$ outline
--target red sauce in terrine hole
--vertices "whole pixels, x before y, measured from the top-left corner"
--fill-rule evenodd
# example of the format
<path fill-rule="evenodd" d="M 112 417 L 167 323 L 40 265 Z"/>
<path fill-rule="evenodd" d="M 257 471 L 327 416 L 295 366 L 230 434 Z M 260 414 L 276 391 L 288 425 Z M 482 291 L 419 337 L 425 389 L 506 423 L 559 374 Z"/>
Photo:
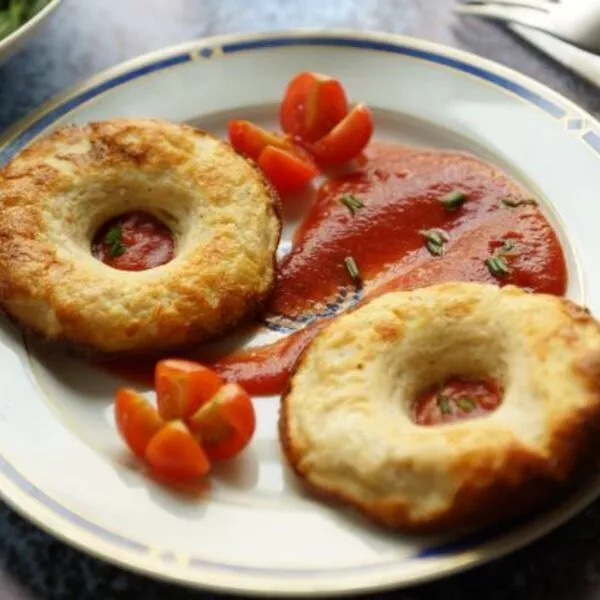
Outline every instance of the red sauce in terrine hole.
<path fill-rule="evenodd" d="M 485 416 L 497 408 L 502 403 L 502 387 L 493 379 L 479 380 L 452 378 L 440 385 L 427 389 L 416 399 L 411 408 L 411 418 L 416 424 L 427 426 L 445 424 Z"/>
<path fill-rule="evenodd" d="M 119 270 L 136 271 L 150 269 L 169 262 L 174 257 L 174 242 L 172 233 L 167 226 L 151 214 L 141 211 L 134 211 L 117 216 L 100 227 L 92 242 L 92 255 L 109 266 Z"/>

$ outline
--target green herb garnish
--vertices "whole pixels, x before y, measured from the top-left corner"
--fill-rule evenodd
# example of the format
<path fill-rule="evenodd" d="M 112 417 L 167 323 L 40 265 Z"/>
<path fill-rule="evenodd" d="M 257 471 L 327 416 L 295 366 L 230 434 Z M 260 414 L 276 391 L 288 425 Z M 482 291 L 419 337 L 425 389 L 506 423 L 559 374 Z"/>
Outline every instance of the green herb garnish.
<path fill-rule="evenodd" d="M 495 255 L 488 258 L 484 261 L 489 270 L 491 274 L 495 277 L 501 277 L 506 275 L 510 273 L 510 269 L 506 261 L 502 256 Z"/>
<path fill-rule="evenodd" d="M 345 194 L 339 199 L 350 211 L 354 215 L 359 209 L 365 207 L 361 200 L 352 194 Z"/>
<path fill-rule="evenodd" d="M 30 19 L 49 3 L 49 0 L 0 0 L 0 40 L 14 32 Z"/>
<path fill-rule="evenodd" d="M 442 415 L 443 414 L 451 414 L 451 408 L 449 400 L 443 393 L 439 393 L 436 399 L 437 405 Z"/>
<path fill-rule="evenodd" d="M 461 396 L 455 401 L 458 407 L 465 412 L 470 412 L 476 408 L 476 404 L 474 400 L 471 396 Z"/>
<path fill-rule="evenodd" d="M 447 240 L 446 234 L 442 230 L 436 229 L 432 229 L 428 230 L 421 230 L 419 233 L 425 237 L 426 241 L 425 246 L 432 255 L 441 256 L 444 250 L 444 245 Z"/>
<path fill-rule="evenodd" d="M 519 199 L 507 197 L 500 200 L 504 205 L 512 208 L 524 205 L 537 205 L 537 202 L 533 199 Z"/>
<path fill-rule="evenodd" d="M 515 256 L 519 254 L 519 250 L 515 250 L 517 241 L 510 238 L 505 238 L 501 247 L 496 248 L 491 256 L 486 259 L 485 263 L 493 276 L 498 277 L 509 274 L 510 270 L 510 267 L 505 257 Z"/>
<path fill-rule="evenodd" d="M 106 234 L 104 240 L 109 246 L 109 252 L 112 257 L 117 257 L 121 255 L 125 252 L 126 247 L 122 243 L 122 238 L 121 240 L 122 233 L 120 225 L 115 226 L 110 228 Z"/>
<path fill-rule="evenodd" d="M 455 190 L 443 196 L 440 200 L 446 210 L 451 211 L 455 211 L 466 201 L 466 197 L 464 193 L 458 190 Z"/>
<path fill-rule="evenodd" d="M 344 259 L 344 264 L 347 272 L 351 279 L 356 283 L 360 283 L 360 272 L 356 263 L 353 257 L 349 256 Z"/>
<path fill-rule="evenodd" d="M 503 245 L 497 252 L 497 254 L 503 254 L 510 253 L 515 247 L 515 241 L 509 238 L 503 240 Z"/>

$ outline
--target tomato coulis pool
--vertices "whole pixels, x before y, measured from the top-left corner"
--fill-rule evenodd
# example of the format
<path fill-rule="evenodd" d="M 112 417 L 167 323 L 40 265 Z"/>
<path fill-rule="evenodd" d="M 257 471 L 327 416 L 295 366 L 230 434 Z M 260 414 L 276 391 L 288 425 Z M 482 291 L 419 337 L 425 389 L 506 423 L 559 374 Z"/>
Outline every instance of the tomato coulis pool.
<path fill-rule="evenodd" d="M 295 236 L 293 248 L 280 266 L 271 305 L 273 312 L 296 316 L 318 309 L 351 283 L 344 264 L 345 257 L 354 257 L 367 292 L 386 283 L 391 283 L 394 289 L 414 288 L 444 281 L 473 281 L 516 285 L 532 291 L 563 294 L 566 286 L 566 269 L 562 251 L 556 235 L 537 206 L 530 204 L 531 196 L 496 169 L 467 154 L 408 148 L 392 145 L 374 144 L 367 151 L 365 164 L 352 174 L 332 179 L 322 186 L 313 205 Z M 499 278 L 493 276 L 485 262 L 506 239 L 515 241 L 507 259 L 511 272 Z M 444 246 L 442 256 L 433 256 L 427 248 L 423 231 L 440 229 L 448 239 Z M 462 192 L 466 201 L 454 210 L 448 210 L 440 200 L 454 192 Z M 350 195 L 364 205 L 353 213 L 341 200 Z M 508 201 L 519 206 L 507 206 L 502 200 Z"/>
<path fill-rule="evenodd" d="M 359 288 L 364 301 L 388 291 L 410 289 L 446 281 L 467 281 L 517 285 L 527 290 L 561 295 L 565 292 L 567 280 L 565 259 L 556 234 L 539 208 L 526 191 L 495 168 L 466 153 L 410 148 L 389 144 L 371 144 L 354 172 L 329 179 L 317 192 L 315 200 L 295 235 L 291 251 L 279 264 L 274 288 L 267 309 L 271 315 L 297 319 L 320 313 L 346 293 L 346 298 Z M 320 329 L 323 323 L 316 321 L 305 330 L 268 346 L 240 351 L 213 361 L 214 367 L 228 379 L 238 381 L 254 394 L 273 394 L 283 390 L 302 350 Z M 439 255 L 430 251 L 425 233 L 433 230 L 443 235 L 443 244 Z M 345 260 L 352 257 L 359 271 L 359 280 L 350 278 Z M 504 269 L 494 273 L 488 263 L 499 256 Z M 445 200 L 458 193 L 464 200 L 450 207 Z"/>
<path fill-rule="evenodd" d="M 92 243 L 92 253 L 95 258 L 116 269 L 134 271 L 150 269 L 168 262 L 174 257 L 174 243 L 172 234 L 169 228 L 151 214 L 141 211 L 134 211 L 117 216 L 106 223 L 99 229 Z"/>

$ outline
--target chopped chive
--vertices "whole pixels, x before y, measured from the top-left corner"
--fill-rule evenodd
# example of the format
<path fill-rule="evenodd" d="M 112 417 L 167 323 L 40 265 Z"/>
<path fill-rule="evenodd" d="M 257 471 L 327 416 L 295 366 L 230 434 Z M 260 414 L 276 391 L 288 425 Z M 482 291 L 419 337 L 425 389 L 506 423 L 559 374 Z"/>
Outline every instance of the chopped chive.
<path fill-rule="evenodd" d="M 116 257 L 122 255 L 126 248 L 122 243 L 121 236 L 122 235 L 121 228 L 118 224 L 110 229 L 106 234 L 104 239 L 107 244 L 109 244 L 109 252 L 112 257 Z"/>
<path fill-rule="evenodd" d="M 425 245 L 426 245 L 427 250 L 433 255 L 437 256 L 441 256 L 443 253 L 443 245 L 440 245 L 436 244 L 430 240 L 428 240 Z"/>
<path fill-rule="evenodd" d="M 509 238 L 508 238 L 503 241 L 503 245 L 500 250 L 500 252 L 505 253 L 511 252 L 515 247 L 515 241 Z"/>
<path fill-rule="evenodd" d="M 350 211 L 354 215 L 359 209 L 364 207 L 362 201 L 352 194 L 345 194 L 339 199 Z"/>
<path fill-rule="evenodd" d="M 476 404 L 474 400 L 471 396 L 461 396 L 455 401 L 458 407 L 465 412 L 470 412 L 476 408 Z"/>
<path fill-rule="evenodd" d="M 111 245 L 109 251 L 110 255 L 113 257 L 117 257 L 121 255 L 125 252 L 125 247 L 121 242 L 117 242 L 117 243 Z"/>
<path fill-rule="evenodd" d="M 447 397 L 443 393 L 439 393 L 437 397 L 436 401 L 441 414 L 451 414 L 451 410 L 450 403 Z"/>
<path fill-rule="evenodd" d="M 466 200 L 466 197 L 464 193 L 458 190 L 455 190 L 443 196 L 440 200 L 446 210 L 450 211 L 454 211 L 460 207 Z"/>
<path fill-rule="evenodd" d="M 443 245 L 447 240 L 446 234 L 442 231 L 438 229 L 431 229 L 429 230 L 421 230 L 419 233 L 424 236 L 427 240 L 437 245 Z"/>
<path fill-rule="evenodd" d="M 492 256 L 486 259 L 485 263 L 489 270 L 491 274 L 495 277 L 501 277 L 510 273 L 510 269 L 505 259 L 501 256 Z"/>
<path fill-rule="evenodd" d="M 505 205 L 509 207 L 516 207 L 524 205 L 537 205 L 537 203 L 534 199 L 528 198 L 530 199 L 520 199 L 507 197 L 505 198 L 501 198 L 501 202 Z"/>
<path fill-rule="evenodd" d="M 360 282 L 360 272 L 356 263 L 353 257 L 349 256 L 344 259 L 344 264 L 347 272 L 351 279 L 356 283 Z"/>
<path fill-rule="evenodd" d="M 501 265 L 495 264 L 495 267 L 502 269 L 503 267 L 502 262 L 506 263 L 506 267 L 509 268 L 504 257 L 514 256 L 519 254 L 517 247 L 517 240 L 509 238 L 502 239 L 502 246 L 496 248 L 492 253 L 492 257 L 499 257 L 501 260 Z"/>
<path fill-rule="evenodd" d="M 121 229 L 118 225 L 113 227 L 106 233 L 105 237 L 105 241 L 110 244 L 120 241 L 121 237 Z"/>
<path fill-rule="evenodd" d="M 432 229 L 428 230 L 421 230 L 419 233 L 425 237 L 426 241 L 425 245 L 429 252 L 433 255 L 440 256 L 443 254 L 444 248 L 443 247 L 447 240 L 447 236 L 442 230 L 436 229 Z"/>

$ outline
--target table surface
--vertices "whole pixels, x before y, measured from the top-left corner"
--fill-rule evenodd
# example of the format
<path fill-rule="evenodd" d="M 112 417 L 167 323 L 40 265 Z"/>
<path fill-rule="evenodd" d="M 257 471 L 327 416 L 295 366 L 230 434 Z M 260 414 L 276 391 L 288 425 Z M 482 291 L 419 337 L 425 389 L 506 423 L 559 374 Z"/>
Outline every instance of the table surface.
<path fill-rule="evenodd" d="M 346 27 L 356 29 L 385 31 L 413 35 L 459 47 L 520 70 L 570 98 L 595 115 L 600 117 L 600 92 L 557 65 L 501 27 L 476 20 L 459 20 L 452 15 L 453 0 L 303 0 L 255 0 L 251 3 L 241 0 L 65 0 L 27 46 L 0 68 L 0 132 L 57 93 L 104 68 L 149 51 L 183 41 L 219 33 L 260 31 L 298 27 Z M 596 503 L 563 527 L 533 545 L 486 566 L 423 586 L 381 595 L 407 600 L 449 600 L 479 597 L 489 600 L 544 600 L 600 598 L 600 503 Z M 136 576 L 85 555 L 44 534 L 0 502 L 0 600 L 75 599 L 157 598 L 184 599 L 210 596 Z"/>

